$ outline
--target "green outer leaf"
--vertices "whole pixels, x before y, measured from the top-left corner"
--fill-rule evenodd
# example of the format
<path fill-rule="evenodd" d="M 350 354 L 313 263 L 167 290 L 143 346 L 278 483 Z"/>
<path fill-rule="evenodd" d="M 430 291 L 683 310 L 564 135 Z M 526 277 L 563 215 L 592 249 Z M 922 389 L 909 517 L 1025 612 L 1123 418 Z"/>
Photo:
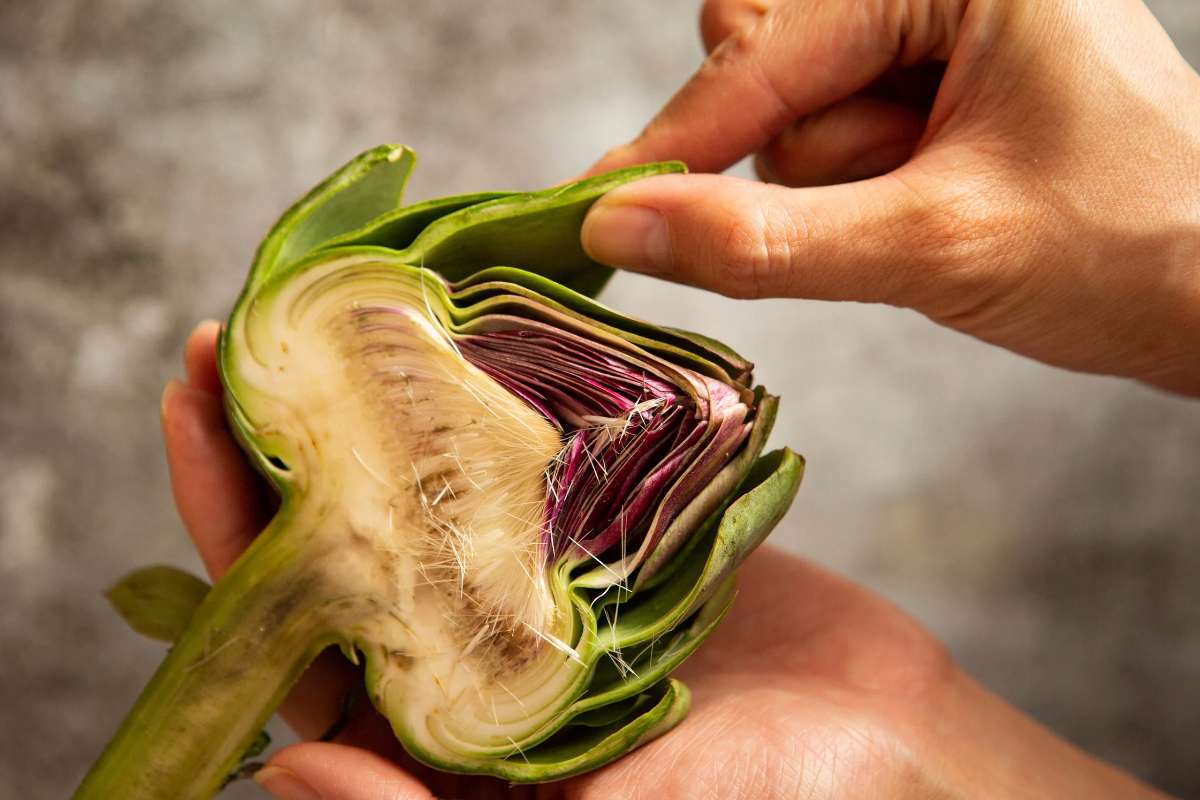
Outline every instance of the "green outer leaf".
<path fill-rule="evenodd" d="M 188 572 L 166 565 L 157 565 L 139 569 L 127 575 L 106 591 L 105 595 L 120 617 L 137 632 L 150 638 L 170 643 L 175 641 L 183 632 L 210 589 L 209 584 Z"/>
<path fill-rule="evenodd" d="M 646 712 L 632 719 L 606 727 L 590 728 L 583 726 L 564 730 L 563 734 L 507 762 L 508 768 L 517 767 L 508 777 L 515 780 L 557 780 L 598 768 L 635 747 L 661 735 L 682 720 L 690 706 L 690 693 L 684 684 L 672 679 L 667 679 L 647 689 L 647 694 L 658 701 Z M 551 770 L 554 778 L 544 777 Z"/>
<path fill-rule="evenodd" d="M 293 260 L 303 257 L 330 239 L 362 225 L 364 221 L 398 205 L 415 160 L 412 151 L 406 148 L 390 149 L 380 160 L 373 161 L 370 168 L 340 189 L 325 196 L 323 202 L 313 207 L 304 217 L 301 224 L 294 225 L 282 242 L 277 258 L 278 264 L 285 265 Z"/>
<path fill-rule="evenodd" d="M 605 727 L 624 720 L 637 713 L 639 708 L 644 708 L 643 701 L 646 695 L 639 695 L 604 705 L 593 710 L 582 713 L 574 718 L 568 723 L 568 727 L 574 726 L 595 727 Z"/>
<path fill-rule="evenodd" d="M 482 192 L 434 199 L 408 206 L 401 207 L 373 219 L 362 226 L 328 240 L 321 245 L 321 249 L 359 245 L 385 247 L 396 251 L 409 247 L 422 230 L 436 219 L 469 206 L 513 195 L 513 192 Z"/>
<path fill-rule="evenodd" d="M 405 261 L 437 271 L 449 281 L 461 280 L 478 271 L 500 264 L 513 264 L 542 275 L 586 295 L 597 294 L 612 274 L 612 269 L 594 262 L 582 249 L 579 236 L 583 218 L 591 206 L 600 196 L 625 183 L 655 175 L 686 171 L 681 162 L 665 162 L 621 169 L 575 183 L 538 192 L 514 195 L 468 207 L 435 221 L 419 235 L 411 246 L 400 252 Z"/>
<path fill-rule="evenodd" d="M 472 766 L 434 765 L 460 772 L 491 774 L 517 783 L 534 783 L 558 780 L 594 770 L 670 730 L 685 717 L 691 703 L 691 695 L 686 686 L 673 679 L 664 679 L 644 692 L 650 702 L 640 702 L 634 705 L 636 716 L 619 720 L 608 725 L 565 727 L 542 744 L 506 759 L 498 759 L 491 762 L 477 762 Z"/>
<path fill-rule="evenodd" d="M 613 270 L 590 259 L 583 251 L 578 236 L 584 215 L 596 199 L 619 185 L 645 177 L 687 170 L 681 162 L 667 162 L 630 167 L 551 189 L 529 193 L 486 192 L 442 198 L 401 208 L 399 202 L 416 158 L 410 149 L 399 145 L 383 145 L 362 153 L 320 184 L 282 215 L 259 247 L 239 304 L 274 273 L 322 248 L 350 245 L 384 246 L 399 251 L 407 263 L 434 269 L 453 282 L 498 264 L 515 264 L 553 279 L 585 295 L 595 295 L 607 281 Z"/>
<path fill-rule="evenodd" d="M 655 640 L 641 645 L 636 653 L 617 651 L 632 669 L 633 678 L 623 674 L 610 660 L 599 665 L 585 694 L 572 706 L 571 715 L 592 713 L 613 703 L 620 703 L 636 691 L 642 691 L 667 675 L 691 655 L 715 630 L 730 608 L 735 596 L 735 578 L 730 574 L 685 630 L 675 632 L 666 642 Z"/>
<path fill-rule="evenodd" d="M 381 145 L 357 156 L 312 190 L 285 212 L 272 228 L 257 252 L 242 299 L 246 298 L 251 290 L 262 283 L 278 268 L 298 260 L 329 239 L 359 227 L 398 206 L 415 160 L 414 152 L 400 145 Z"/>
<path fill-rule="evenodd" d="M 719 582 L 732 573 L 756 547 L 760 545 L 788 511 L 799 488 L 805 468 L 805 459 L 789 449 L 783 448 L 768 453 L 757 461 L 744 482 L 745 486 L 753 487 L 729 506 L 722 515 L 716 541 L 706 566 L 700 592 L 693 603 L 693 608 L 697 608 L 717 592 Z"/>

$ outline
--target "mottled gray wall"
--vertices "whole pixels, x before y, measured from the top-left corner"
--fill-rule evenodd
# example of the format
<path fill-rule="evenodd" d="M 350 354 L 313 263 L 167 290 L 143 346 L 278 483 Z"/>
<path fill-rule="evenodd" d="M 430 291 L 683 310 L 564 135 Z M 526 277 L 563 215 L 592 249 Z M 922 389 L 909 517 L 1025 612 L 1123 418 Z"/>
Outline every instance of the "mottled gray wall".
<path fill-rule="evenodd" d="M 485 188 L 536 187 L 559 181 L 635 131 L 699 60 L 693 2 L 420 3 L 348 2 L 306 13 L 299 2 L 107 2 L 0 3 L 0 651 L 0 796 L 62 797 L 77 780 L 157 662 L 162 649 L 125 631 L 98 597 L 129 566 L 161 560 L 196 565 L 171 506 L 156 425 L 160 387 L 179 367 L 178 349 L 194 321 L 227 312 L 258 238 L 285 204 L 353 152 L 385 140 L 409 143 L 422 157 L 413 190 L 418 197 Z M 879 590 L 929 624 L 980 679 L 1073 740 L 1176 792 L 1200 797 L 1196 742 L 1200 727 L 1200 406 L 1122 382 L 1057 372 L 937 328 L 913 314 L 876 307 L 793 302 L 740 303 L 622 275 L 605 296 L 610 304 L 660 321 L 703 328 L 758 360 L 760 379 L 786 398 L 776 438 L 806 453 L 811 467 L 796 507 L 774 539 Z M 1160 0 L 1152 4 L 1192 62 L 1200 63 L 1200 2 Z"/>

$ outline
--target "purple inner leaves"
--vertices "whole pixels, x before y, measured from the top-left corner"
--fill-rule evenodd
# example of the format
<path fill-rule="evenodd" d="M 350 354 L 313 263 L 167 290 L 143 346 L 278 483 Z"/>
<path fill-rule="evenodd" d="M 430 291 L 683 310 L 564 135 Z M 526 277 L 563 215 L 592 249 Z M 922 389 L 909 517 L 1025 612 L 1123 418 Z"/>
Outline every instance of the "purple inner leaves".
<path fill-rule="evenodd" d="M 605 561 L 625 560 L 628 572 L 640 564 L 662 537 L 670 523 L 736 453 L 749 432 L 749 410 L 736 387 L 665 363 L 640 351 L 617 349 L 541 323 L 523 319 L 518 326 L 455 337 L 462 356 L 537 410 L 562 431 L 564 447 L 547 475 L 547 498 L 542 531 L 542 547 L 549 564 L 570 553 L 585 553 Z"/>

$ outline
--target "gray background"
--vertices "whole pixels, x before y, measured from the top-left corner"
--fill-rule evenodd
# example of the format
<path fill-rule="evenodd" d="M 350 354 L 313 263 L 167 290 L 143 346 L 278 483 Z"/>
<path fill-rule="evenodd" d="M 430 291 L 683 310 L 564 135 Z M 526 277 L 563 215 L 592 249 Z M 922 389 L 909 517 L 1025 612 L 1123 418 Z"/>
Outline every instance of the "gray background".
<path fill-rule="evenodd" d="M 194 321 L 227 312 L 260 235 L 289 201 L 358 149 L 396 139 L 418 149 L 414 197 L 488 188 L 533 188 L 557 182 L 635 132 L 699 61 L 692 1 L 504 4 L 350 2 L 309 7 L 291 2 L 107 2 L 0 3 L 0 650 L 0 796 L 61 797 L 72 787 L 159 660 L 162 648 L 126 632 L 99 597 L 106 585 L 133 565 L 159 561 L 196 565 L 170 501 L 157 425 L 160 386 L 179 369 L 179 348 Z M 881 591 L 929 625 L 981 680 L 1070 739 L 1175 792 L 1199 797 L 1200 675 L 1200 405 L 1122 382 L 1055 371 L 937 328 L 914 314 L 878 307 L 771 301 L 750 305 L 622 275 L 605 296 L 612 305 L 659 321 L 701 328 L 757 359 L 760 379 L 786 399 L 776 437 L 808 455 L 811 467 L 796 507 L 773 539 Z M 1200 5 L 1193 0 L 1158 0 L 1153 7 L 1192 63 L 1200 62 Z"/>

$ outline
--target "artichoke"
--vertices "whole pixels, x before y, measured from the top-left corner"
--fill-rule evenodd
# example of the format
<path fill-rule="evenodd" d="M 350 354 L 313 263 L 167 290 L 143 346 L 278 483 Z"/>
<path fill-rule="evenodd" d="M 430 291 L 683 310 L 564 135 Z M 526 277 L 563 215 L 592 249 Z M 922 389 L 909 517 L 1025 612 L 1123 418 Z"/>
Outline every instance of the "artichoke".
<path fill-rule="evenodd" d="M 281 496 L 279 512 L 233 568 L 204 596 L 153 679 L 78 792 L 80 798 L 187 798 L 212 796 L 307 664 L 331 644 L 365 667 L 367 694 L 410 754 L 439 769 L 538 783 L 590 770 L 671 729 L 690 707 L 687 687 L 667 676 L 714 630 L 734 597 L 734 569 L 784 515 L 799 485 L 804 461 L 786 449 L 762 455 L 778 400 L 751 383 L 751 364 L 711 338 L 634 320 L 591 301 L 611 271 L 587 258 L 578 243 L 581 220 L 594 199 L 624 182 L 684 168 L 676 162 L 635 167 L 537 193 L 482 193 L 402 205 L 399 199 L 415 158 L 407 148 L 383 145 L 354 159 L 286 212 L 265 239 L 220 340 L 218 357 L 231 425 L 247 453 Z M 184 586 L 157 629 L 180 627 L 177 598 L 196 595 Z"/>

